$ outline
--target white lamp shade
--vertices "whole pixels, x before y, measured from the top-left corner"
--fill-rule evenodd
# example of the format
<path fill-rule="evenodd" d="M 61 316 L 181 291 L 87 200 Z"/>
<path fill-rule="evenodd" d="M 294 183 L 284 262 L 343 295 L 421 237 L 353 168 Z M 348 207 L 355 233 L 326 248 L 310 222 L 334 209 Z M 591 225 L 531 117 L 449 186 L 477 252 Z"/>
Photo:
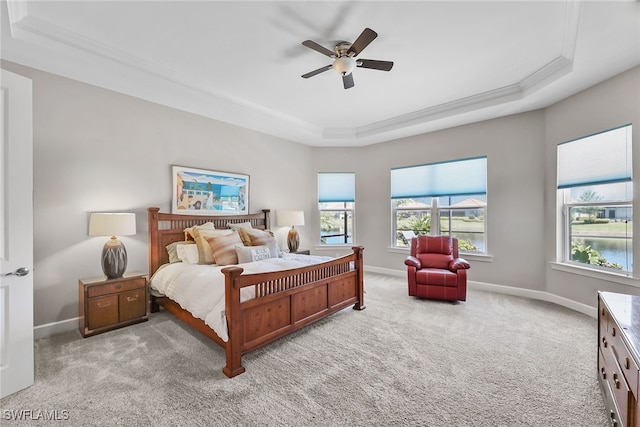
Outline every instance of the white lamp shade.
<path fill-rule="evenodd" d="M 335 60 L 332 65 L 334 69 L 344 76 L 349 74 L 355 69 L 357 65 L 356 60 L 351 57 L 340 57 Z"/>
<path fill-rule="evenodd" d="M 119 236 L 136 235 L 136 221 L 134 213 L 92 213 L 90 217 L 89 232 L 89 236 Z"/>
<path fill-rule="evenodd" d="M 305 224 L 304 219 L 304 211 L 294 210 L 277 210 L 277 220 L 278 226 L 301 226 Z"/>

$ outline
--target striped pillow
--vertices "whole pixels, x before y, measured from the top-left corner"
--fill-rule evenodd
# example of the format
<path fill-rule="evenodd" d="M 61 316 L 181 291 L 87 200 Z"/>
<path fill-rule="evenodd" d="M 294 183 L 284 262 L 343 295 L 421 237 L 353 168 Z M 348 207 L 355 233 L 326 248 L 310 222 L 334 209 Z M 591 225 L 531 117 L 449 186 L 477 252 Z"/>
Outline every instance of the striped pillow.
<path fill-rule="evenodd" d="M 237 232 L 231 232 L 230 234 L 219 236 L 207 237 L 206 239 L 210 247 L 217 265 L 230 265 L 239 263 L 236 251 L 236 245 L 242 245 L 242 240 Z"/>
<path fill-rule="evenodd" d="M 199 264 L 213 264 L 216 262 L 213 254 L 207 240 L 208 238 L 231 234 L 233 231 L 226 229 L 221 230 L 211 229 L 212 230 L 194 229 L 194 239 L 196 243 L 198 248 L 199 260 Z"/>

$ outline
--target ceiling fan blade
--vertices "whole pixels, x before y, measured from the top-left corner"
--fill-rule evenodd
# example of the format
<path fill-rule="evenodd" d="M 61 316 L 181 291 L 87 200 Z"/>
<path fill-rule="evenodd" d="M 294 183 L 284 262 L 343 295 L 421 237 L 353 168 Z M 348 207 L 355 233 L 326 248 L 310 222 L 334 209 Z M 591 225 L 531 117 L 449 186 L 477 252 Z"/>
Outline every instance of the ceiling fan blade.
<path fill-rule="evenodd" d="M 332 65 L 327 65 L 305 74 L 300 77 L 307 78 L 308 78 L 316 75 L 326 71 L 332 68 Z"/>
<path fill-rule="evenodd" d="M 393 68 L 394 63 L 390 61 L 370 60 L 366 59 L 358 59 L 357 62 L 357 66 L 362 68 L 377 69 L 375 70 L 389 71 Z"/>
<path fill-rule="evenodd" d="M 353 75 L 351 72 L 350 74 L 343 76 L 342 75 L 343 81 L 344 89 L 348 89 L 354 87 L 354 84 Z"/>
<path fill-rule="evenodd" d="M 303 45 L 314 50 L 327 56 L 331 57 L 335 56 L 335 52 L 332 51 L 311 40 L 306 40 L 301 44 Z"/>
<path fill-rule="evenodd" d="M 353 43 L 346 54 L 355 53 L 353 54 L 357 55 L 361 52 L 376 38 L 378 34 L 374 31 L 369 28 L 365 28 L 363 31 Z"/>

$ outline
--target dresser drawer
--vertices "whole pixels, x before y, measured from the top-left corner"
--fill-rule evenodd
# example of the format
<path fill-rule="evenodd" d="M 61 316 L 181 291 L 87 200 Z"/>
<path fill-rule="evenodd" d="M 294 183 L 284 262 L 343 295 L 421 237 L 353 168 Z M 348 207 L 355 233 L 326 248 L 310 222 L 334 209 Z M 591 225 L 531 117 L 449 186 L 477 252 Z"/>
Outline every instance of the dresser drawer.
<path fill-rule="evenodd" d="M 90 299 L 88 302 L 88 311 L 87 315 L 88 319 L 88 329 L 95 329 L 110 325 L 118 322 L 118 295 L 112 295 L 104 297 Z"/>
<path fill-rule="evenodd" d="M 142 288 L 146 288 L 146 279 L 143 277 L 112 283 L 105 284 L 95 285 L 90 286 L 87 291 L 89 298 L 99 296 L 111 294 L 126 291 Z"/>
<path fill-rule="evenodd" d="M 120 312 L 119 321 L 122 322 L 145 316 L 147 305 L 146 289 L 144 288 L 121 293 L 118 295 L 119 299 L 119 306 Z"/>
<path fill-rule="evenodd" d="M 623 426 L 629 426 L 629 422 L 630 410 L 633 406 L 631 402 L 632 398 L 632 395 L 625 379 L 616 363 L 614 362 L 608 365 L 612 367 L 611 372 L 607 374 L 607 380 L 614 397 L 615 403 L 620 420 Z"/>
<path fill-rule="evenodd" d="M 620 368 L 621 372 L 624 376 L 633 394 L 638 398 L 639 373 L 640 369 L 632 357 L 628 348 L 625 344 L 617 325 L 615 323 L 610 326 L 609 331 L 608 343 L 611 348 L 611 352 L 616 359 Z"/>

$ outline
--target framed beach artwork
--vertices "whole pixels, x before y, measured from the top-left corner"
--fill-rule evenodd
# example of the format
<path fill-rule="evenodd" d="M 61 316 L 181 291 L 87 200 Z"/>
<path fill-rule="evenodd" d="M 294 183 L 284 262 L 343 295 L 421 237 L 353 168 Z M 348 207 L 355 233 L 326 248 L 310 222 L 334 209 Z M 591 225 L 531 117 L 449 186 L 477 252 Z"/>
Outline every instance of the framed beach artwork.
<path fill-rule="evenodd" d="M 249 175 L 214 171 L 177 166 L 172 166 L 173 195 L 172 200 L 172 213 L 190 215 L 221 215 L 248 214 L 249 196 Z"/>

